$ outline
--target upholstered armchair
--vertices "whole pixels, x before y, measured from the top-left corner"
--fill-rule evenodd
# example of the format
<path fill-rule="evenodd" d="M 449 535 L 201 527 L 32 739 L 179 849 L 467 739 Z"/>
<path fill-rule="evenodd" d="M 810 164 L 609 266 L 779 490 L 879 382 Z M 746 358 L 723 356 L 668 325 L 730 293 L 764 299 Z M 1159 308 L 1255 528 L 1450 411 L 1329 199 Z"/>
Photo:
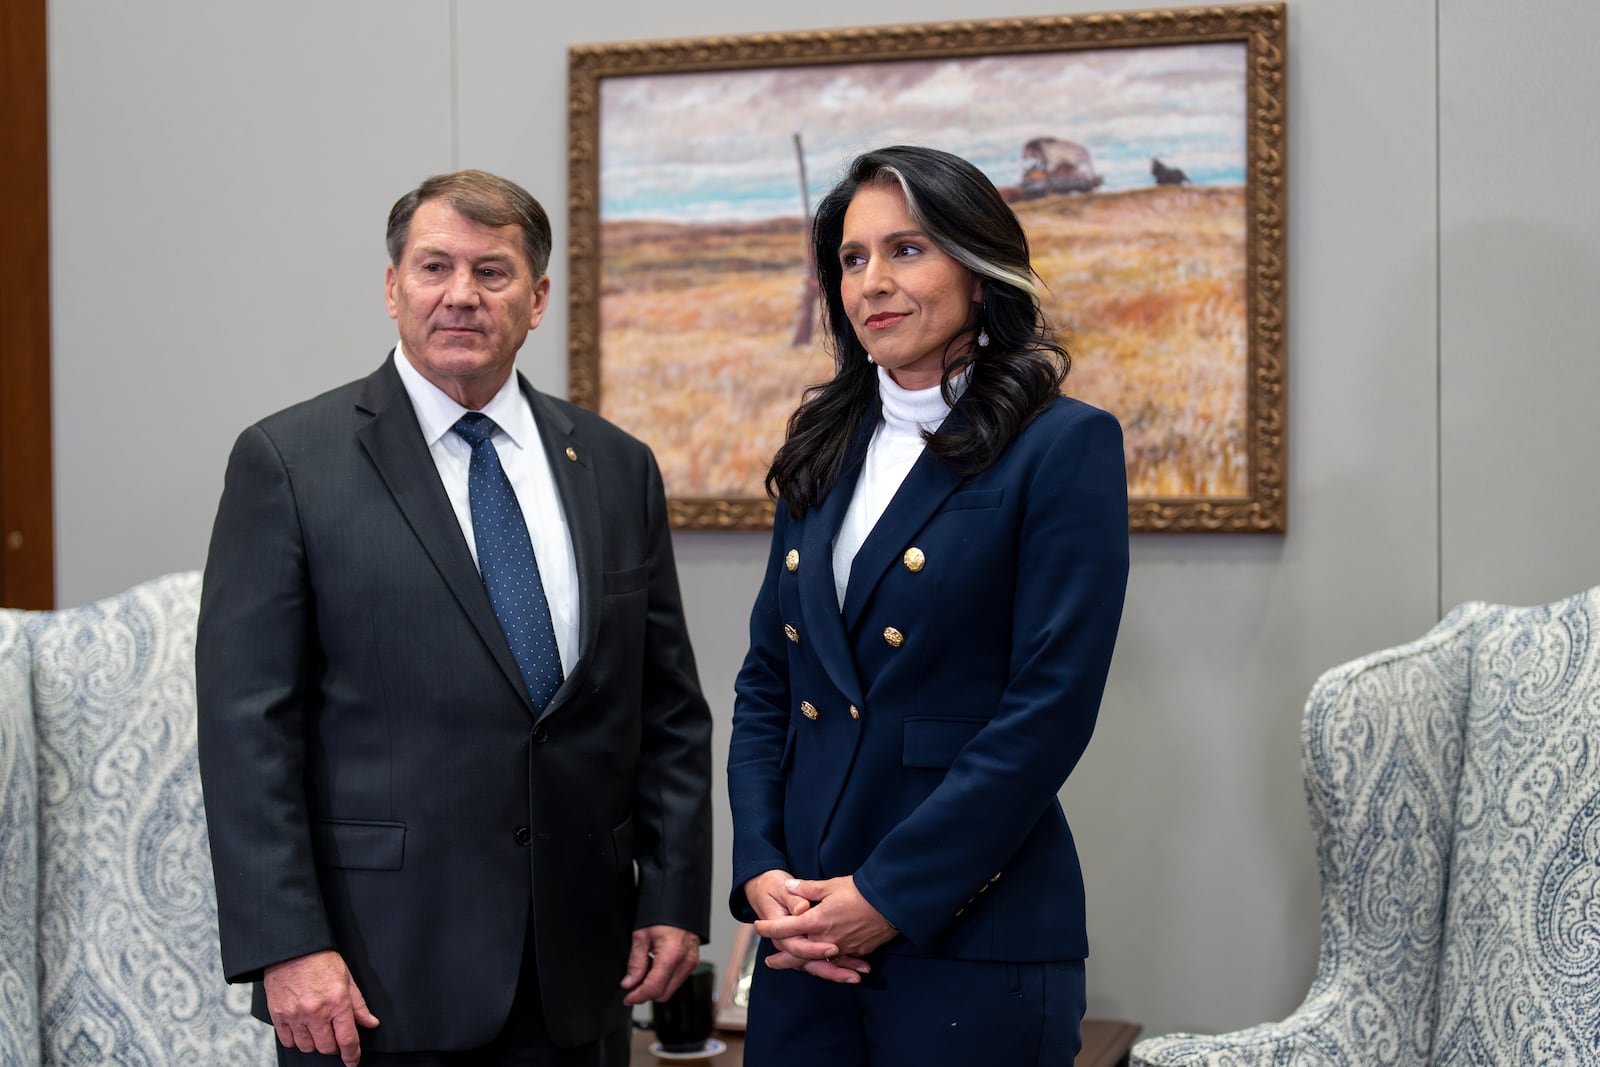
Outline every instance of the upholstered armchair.
<path fill-rule="evenodd" d="M 267 1065 L 275 1062 L 271 1029 L 248 1018 L 249 989 L 225 986 L 220 967 L 213 887 L 196 758 L 193 650 L 200 579 L 193 573 L 164 577 L 87 607 L 56 612 L 0 612 L 0 888 L 0 1065 Z"/>
<path fill-rule="evenodd" d="M 1322 886 L 1321 952 L 1315 979 L 1303 1004 L 1284 1021 L 1217 1036 L 1177 1034 L 1139 1042 L 1131 1063 L 1148 1067 L 1311 1067 L 1315 1065 L 1539 1065 L 1600 1063 L 1600 592 L 1599 588 L 1547 606 L 1511 608 L 1475 603 L 1460 606 L 1420 640 L 1354 661 L 1325 674 L 1310 693 L 1303 724 L 1303 760 Z"/>

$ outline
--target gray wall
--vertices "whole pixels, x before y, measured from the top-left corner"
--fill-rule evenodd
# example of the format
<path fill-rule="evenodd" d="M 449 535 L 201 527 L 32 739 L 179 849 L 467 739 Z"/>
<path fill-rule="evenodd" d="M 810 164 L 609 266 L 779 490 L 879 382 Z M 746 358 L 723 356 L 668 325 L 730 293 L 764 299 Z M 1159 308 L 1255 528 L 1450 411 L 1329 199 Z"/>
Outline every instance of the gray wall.
<path fill-rule="evenodd" d="M 1596 582 L 1600 496 L 1587 472 L 1600 440 L 1592 399 L 1600 390 L 1600 302 L 1593 298 L 1600 229 L 1592 188 L 1600 146 L 1567 116 L 1600 96 L 1598 11 L 1586 0 L 1551 0 L 1539 15 L 1487 0 L 1302 0 L 1290 10 L 1290 533 L 1281 537 L 1137 536 L 1127 613 L 1097 739 L 1064 795 L 1089 873 L 1091 1013 L 1140 1019 L 1149 1032 L 1229 1029 L 1286 1014 L 1305 992 L 1317 957 L 1317 879 L 1299 772 L 1298 723 L 1305 693 L 1321 669 L 1417 635 L 1458 599 L 1544 602 Z M 565 240 L 565 48 L 572 43 L 867 25 L 850 0 L 767 6 L 724 0 L 665 5 L 599 0 L 561 6 L 497 0 L 292 0 L 248 7 L 191 0 L 53 0 L 50 7 L 55 458 L 59 603 L 81 604 L 162 572 L 201 566 L 228 446 L 249 420 L 375 367 L 394 336 L 381 299 L 383 216 L 393 199 L 425 174 L 468 164 L 506 173 L 541 194 Z M 761 534 L 679 533 L 676 540 L 694 639 L 725 752 L 733 678 L 765 545 Z M 565 391 L 564 260 L 557 256 L 555 307 L 523 352 L 521 366 L 543 389 Z M 870 24 L 982 17 L 990 10 L 969 0 L 885 0 L 870 11 Z M 1101 10 L 1098 0 L 1010 0 L 1008 16 Z M 732 925 L 719 911 L 712 957 L 721 960 Z M 724 854 L 730 821 L 719 794 L 718 829 Z"/>

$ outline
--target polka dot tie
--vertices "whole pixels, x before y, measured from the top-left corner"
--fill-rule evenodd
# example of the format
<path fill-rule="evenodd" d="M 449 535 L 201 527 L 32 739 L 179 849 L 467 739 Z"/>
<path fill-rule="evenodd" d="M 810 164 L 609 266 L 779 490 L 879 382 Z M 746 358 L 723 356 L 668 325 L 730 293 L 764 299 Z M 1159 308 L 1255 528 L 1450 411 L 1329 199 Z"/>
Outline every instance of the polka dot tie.
<path fill-rule="evenodd" d="M 482 413 L 470 412 L 459 419 L 452 429 L 472 447 L 468 481 L 469 505 L 480 571 L 492 606 L 526 684 L 534 709 L 542 711 L 560 686 L 563 674 L 549 607 L 523 515 L 510 482 L 501 465 L 492 438 L 498 426 Z"/>

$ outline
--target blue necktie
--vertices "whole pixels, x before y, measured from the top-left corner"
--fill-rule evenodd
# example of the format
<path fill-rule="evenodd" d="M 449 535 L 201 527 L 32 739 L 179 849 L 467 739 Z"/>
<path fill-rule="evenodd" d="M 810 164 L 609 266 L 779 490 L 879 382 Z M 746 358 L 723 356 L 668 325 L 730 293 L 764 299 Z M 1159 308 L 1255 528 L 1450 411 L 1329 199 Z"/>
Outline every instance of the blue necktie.
<path fill-rule="evenodd" d="M 549 607 L 523 514 L 510 482 L 501 465 L 492 438 L 498 426 L 482 413 L 470 412 L 459 419 L 452 429 L 472 447 L 468 481 L 469 505 L 480 572 L 492 606 L 526 684 L 534 709 L 541 712 L 561 685 L 563 674 Z"/>

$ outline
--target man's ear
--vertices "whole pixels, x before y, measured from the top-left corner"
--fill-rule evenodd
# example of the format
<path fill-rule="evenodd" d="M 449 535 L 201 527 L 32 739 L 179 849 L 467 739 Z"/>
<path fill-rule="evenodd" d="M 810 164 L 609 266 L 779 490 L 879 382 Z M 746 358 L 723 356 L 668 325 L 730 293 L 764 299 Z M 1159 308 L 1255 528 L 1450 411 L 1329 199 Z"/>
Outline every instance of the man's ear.
<path fill-rule="evenodd" d="M 533 300 L 529 325 L 530 330 L 537 327 L 548 309 L 551 292 L 551 283 L 549 275 L 545 274 L 540 277 L 534 286 Z"/>

